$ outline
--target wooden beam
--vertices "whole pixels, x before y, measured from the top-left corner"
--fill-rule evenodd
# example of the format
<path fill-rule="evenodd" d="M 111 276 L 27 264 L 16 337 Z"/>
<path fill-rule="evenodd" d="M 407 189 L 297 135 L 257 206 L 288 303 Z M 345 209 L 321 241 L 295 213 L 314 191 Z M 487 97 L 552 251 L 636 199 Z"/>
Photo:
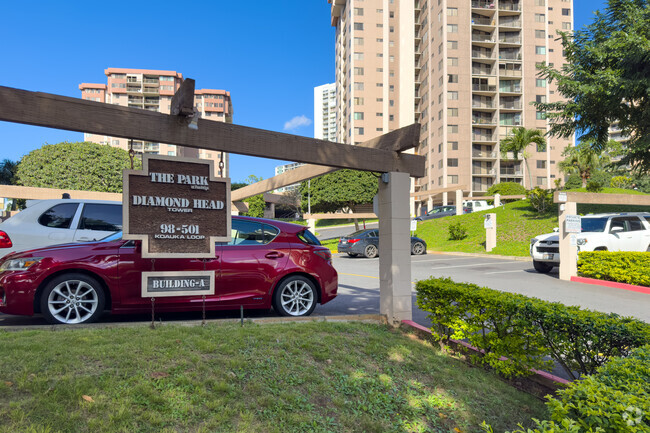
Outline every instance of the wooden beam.
<path fill-rule="evenodd" d="M 240 200 L 290 185 L 294 184 L 329 173 L 339 170 L 336 168 L 309 164 L 283 173 L 273 177 L 239 189 L 232 192 L 232 200 Z M 361 147 L 374 148 L 387 150 L 400 151 L 406 150 L 417 146 L 419 141 L 420 124 L 413 124 L 408 126 L 398 129 L 378 137 L 368 140 L 357 145 Z"/>
<path fill-rule="evenodd" d="M 650 195 L 632 194 L 619 194 L 597 193 L 573 192 L 564 192 L 567 196 L 566 202 L 571 202 L 587 204 L 608 204 L 623 205 L 646 206 L 650 206 Z M 565 203 L 558 200 L 559 194 L 557 190 L 554 194 L 554 203 Z"/>
<path fill-rule="evenodd" d="M 378 218 L 376 214 L 372 213 L 320 213 L 318 214 L 304 214 L 303 217 L 304 220 L 313 219 L 374 219 Z"/>
<path fill-rule="evenodd" d="M 457 185 L 443 188 L 439 188 L 434 190 L 420 191 L 411 193 L 410 196 L 416 198 L 427 197 L 437 195 L 446 192 L 450 192 L 458 190 L 467 190 L 470 188 L 466 185 Z"/>
<path fill-rule="evenodd" d="M 171 115 L 190 116 L 194 114 L 194 102 L 195 80 L 187 78 L 182 82 L 179 88 L 173 96 L 171 102 L 170 111 Z"/>
<path fill-rule="evenodd" d="M 0 120 L 46 127 L 141 140 L 261 157 L 377 172 L 405 172 L 416 177 L 423 177 L 425 168 L 425 157 L 416 155 L 400 154 L 388 150 L 374 149 L 331 142 L 208 120 L 198 119 L 198 131 L 188 128 L 183 118 L 139 109 L 38 92 L 33 92 L 0 86 Z"/>

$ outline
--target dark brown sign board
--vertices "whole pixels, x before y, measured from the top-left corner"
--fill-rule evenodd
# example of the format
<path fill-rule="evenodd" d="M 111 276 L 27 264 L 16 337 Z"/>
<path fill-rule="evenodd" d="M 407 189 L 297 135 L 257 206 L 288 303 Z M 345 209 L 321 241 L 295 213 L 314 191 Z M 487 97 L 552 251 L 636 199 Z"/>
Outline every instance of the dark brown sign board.
<path fill-rule="evenodd" d="M 231 235 L 230 179 L 214 177 L 214 161 L 144 154 L 143 159 L 143 171 L 125 170 L 123 176 L 123 239 L 142 240 L 142 258 L 215 258 L 215 242 L 230 242 Z"/>
<path fill-rule="evenodd" d="M 162 297 L 214 295 L 215 291 L 215 286 L 214 271 L 186 271 L 182 272 L 142 272 L 141 297 Z"/>

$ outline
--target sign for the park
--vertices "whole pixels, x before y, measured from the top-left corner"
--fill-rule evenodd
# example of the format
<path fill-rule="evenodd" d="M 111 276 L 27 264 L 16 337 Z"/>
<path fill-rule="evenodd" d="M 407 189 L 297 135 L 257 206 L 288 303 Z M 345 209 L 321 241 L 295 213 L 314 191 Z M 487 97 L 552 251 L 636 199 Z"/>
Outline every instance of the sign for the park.
<path fill-rule="evenodd" d="M 230 199 L 230 180 L 226 178 L 218 178 L 214 176 L 214 161 L 153 155 L 143 155 L 143 171 L 125 170 L 123 185 L 123 239 L 142 240 L 142 258 L 215 258 L 215 242 L 230 242 L 231 226 Z"/>

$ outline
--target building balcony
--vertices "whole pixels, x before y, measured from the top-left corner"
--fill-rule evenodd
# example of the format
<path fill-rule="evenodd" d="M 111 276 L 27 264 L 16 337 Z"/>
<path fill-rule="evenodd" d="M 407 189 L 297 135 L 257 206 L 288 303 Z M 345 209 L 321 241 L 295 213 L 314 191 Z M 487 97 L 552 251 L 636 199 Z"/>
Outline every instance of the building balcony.
<path fill-rule="evenodd" d="M 141 87 L 127 86 L 126 90 L 128 94 L 129 93 L 142 93 L 142 89 Z"/>
<path fill-rule="evenodd" d="M 472 8 L 483 9 L 495 9 L 495 5 L 493 1 L 481 0 L 476 0 L 471 2 L 471 6 Z"/>
<path fill-rule="evenodd" d="M 500 1 L 498 9 L 501 11 L 521 11 L 521 4 L 517 2 L 504 2 Z"/>
<path fill-rule="evenodd" d="M 477 167 L 473 167 L 472 170 L 472 175 L 485 176 L 496 176 L 496 172 L 495 168 L 487 169 L 488 168 Z"/>
<path fill-rule="evenodd" d="M 511 86 L 507 87 L 501 87 L 499 88 L 499 92 L 504 93 L 518 93 L 518 94 L 522 93 L 521 87 L 519 86 Z"/>
<path fill-rule="evenodd" d="M 496 85 L 482 84 L 473 84 L 472 86 L 472 90 L 476 92 L 495 92 L 497 91 L 497 87 Z"/>
<path fill-rule="evenodd" d="M 522 25 L 520 20 L 513 20 L 505 21 L 501 20 L 499 23 L 499 27 L 500 27 L 521 28 L 521 24 Z"/>
<path fill-rule="evenodd" d="M 496 75 L 493 69 L 481 68 L 472 68 L 472 75 L 487 76 L 492 76 Z"/>
<path fill-rule="evenodd" d="M 496 24 L 494 19 L 487 17 L 472 17 L 471 20 L 471 24 L 475 26 L 477 25 L 482 26 L 488 26 L 492 27 Z"/>
<path fill-rule="evenodd" d="M 521 38 L 519 37 L 511 37 L 499 36 L 498 40 L 500 44 L 504 44 L 521 45 Z"/>
<path fill-rule="evenodd" d="M 483 151 L 473 150 L 472 153 L 472 157 L 474 158 L 495 159 L 496 159 L 497 155 L 497 151 Z"/>
<path fill-rule="evenodd" d="M 158 79 L 148 78 L 146 78 L 143 80 L 145 84 L 154 85 L 158 85 L 160 84 Z"/>
<path fill-rule="evenodd" d="M 498 57 L 500 61 L 501 60 L 521 60 L 521 54 L 519 53 L 500 53 Z"/>
<path fill-rule="evenodd" d="M 475 142 L 496 142 L 494 134 L 472 134 L 472 141 Z"/>
<path fill-rule="evenodd" d="M 127 77 L 126 82 L 129 84 L 140 84 L 141 82 L 140 78 L 138 77 Z"/>
<path fill-rule="evenodd" d="M 472 52 L 472 59 L 494 60 L 496 59 L 494 52 L 492 52 L 488 53 L 480 51 L 474 50 Z"/>
<path fill-rule="evenodd" d="M 503 77 L 522 77 L 522 71 L 520 70 L 504 70 L 500 69 L 499 71 L 499 75 Z"/>
<path fill-rule="evenodd" d="M 500 170 L 500 175 L 503 176 L 523 176 L 523 172 L 519 169 L 511 168 L 507 168 L 501 167 Z"/>
<path fill-rule="evenodd" d="M 472 101 L 472 108 L 485 109 L 495 109 L 495 105 L 494 102 Z"/>
<path fill-rule="evenodd" d="M 494 36 L 472 34 L 472 42 L 492 43 L 496 43 L 495 42 Z"/>
<path fill-rule="evenodd" d="M 492 118 L 478 117 L 473 117 L 472 120 L 472 124 L 475 125 L 492 125 L 496 126 L 496 120 Z"/>
<path fill-rule="evenodd" d="M 520 101 L 515 101 L 517 102 L 502 102 L 499 104 L 499 108 L 503 110 L 520 110 L 522 109 L 522 105 Z"/>
<path fill-rule="evenodd" d="M 145 94 L 159 94 L 159 88 L 155 87 L 144 87 L 143 92 Z"/>

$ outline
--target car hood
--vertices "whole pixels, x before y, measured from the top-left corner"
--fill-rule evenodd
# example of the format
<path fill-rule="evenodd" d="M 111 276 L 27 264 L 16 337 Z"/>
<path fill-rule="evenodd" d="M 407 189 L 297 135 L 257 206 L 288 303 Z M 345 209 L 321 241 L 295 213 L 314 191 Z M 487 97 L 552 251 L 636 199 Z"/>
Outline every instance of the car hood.
<path fill-rule="evenodd" d="M 539 235 L 534 237 L 539 241 L 550 241 L 559 242 L 559 237 L 558 233 L 549 233 L 547 234 Z"/>

